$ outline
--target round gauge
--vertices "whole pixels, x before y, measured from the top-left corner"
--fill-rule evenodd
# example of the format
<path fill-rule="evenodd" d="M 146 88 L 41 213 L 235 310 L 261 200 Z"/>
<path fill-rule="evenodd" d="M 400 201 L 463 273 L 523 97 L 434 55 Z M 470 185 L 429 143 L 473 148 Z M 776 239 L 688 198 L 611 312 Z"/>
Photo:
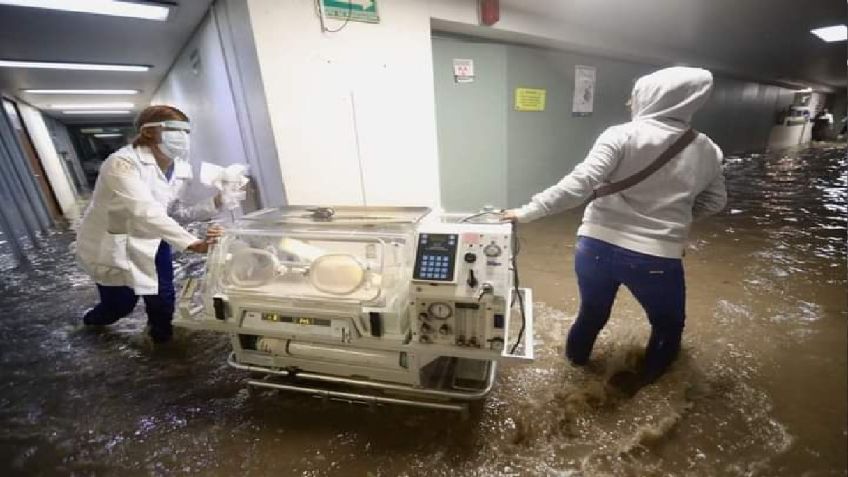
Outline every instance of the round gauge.
<path fill-rule="evenodd" d="M 437 319 L 443 320 L 449 318 L 452 314 L 452 309 L 450 305 L 446 303 L 442 302 L 437 302 L 431 304 L 428 308 L 428 312 L 431 317 Z"/>
<path fill-rule="evenodd" d="M 486 256 L 491 258 L 498 257 L 502 252 L 501 247 L 494 243 L 484 246 L 483 252 Z"/>

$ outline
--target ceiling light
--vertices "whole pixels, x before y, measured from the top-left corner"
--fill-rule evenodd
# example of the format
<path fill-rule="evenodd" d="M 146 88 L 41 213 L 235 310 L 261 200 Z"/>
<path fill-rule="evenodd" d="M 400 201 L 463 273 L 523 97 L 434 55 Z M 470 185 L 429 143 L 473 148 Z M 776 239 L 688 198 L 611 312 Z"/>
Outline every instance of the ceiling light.
<path fill-rule="evenodd" d="M 117 128 L 110 128 L 95 127 L 91 128 L 83 128 L 78 131 L 81 133 L 87 134 L 98 133 L 117 133 L 121 131 Z"/>
<path fill-rule="evenodd" d="M 129 115 L 131 111 L 121 110 L 67 110 L 62 112 L 63 114 L 70 115 Z"/>
<path fill-rule="evenodd" d="M 119 133 L 100 133 L 92 135 L 95 136 L 93 137 L 102 138 L 123 137 L 123 134 Z"/>
<path fill-rule="evenodd" d="M 113 71 L 142 72 L 150 70 L 150 66 L 142 65 L 97 64 L 83 63 L 49 62 L 35 61 L 0 60 L 0 67 L 34 68 L 51 69 L 83 70 L 92 71 Z"/>
<path fill-rule="evenodd" d="M 848 37 L 848 26 L 844 25 L 838 25 L 811 30 L 812 33 L 824 41 L 829 42 L 845 41 Z"/>
<path fill-rule="evenodd" d="M 170 10 L 167 6 L 110 0 L 0 0 L 0 5 L 6 5 L 39 8 L 72 12 L 135 18 L 160 21 L 167 21 Z"/>
<path fill-rule="evenodd" d="M 30 94 L 54 94 L 77 95 L 134 95 L 139 93 L 139 90 L 129 89 L 24 89 L 23 92 Z"/>
<path fill-rule="evenodd" d="M 51 104 L 50 109 L 113 109 L 134 108 L 134 104 L 127 102 L 116 102 L 112 103 L 99 103 L 77 104 Z"/>

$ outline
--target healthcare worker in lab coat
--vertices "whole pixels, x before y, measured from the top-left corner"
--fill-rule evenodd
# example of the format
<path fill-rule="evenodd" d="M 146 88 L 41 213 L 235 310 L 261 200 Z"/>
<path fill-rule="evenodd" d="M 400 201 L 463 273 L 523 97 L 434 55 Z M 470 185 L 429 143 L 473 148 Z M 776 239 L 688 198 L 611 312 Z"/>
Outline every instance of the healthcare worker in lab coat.
<path fill-rule="evenodd" d="M 172 338 L 172 320 L 175 304 L 173 276 L 172 249 L 205 253 L 222 231 L 217 225 L 210 227 L 204 240 L 185 230 L 179 223 L 210 219 L 221 206 L 220 195 L 190 207 L 181 200 L 193 172 L 188 161 L 190 127 L 187 115 L 173 107 L 160 105 L 146 108 L 135 121 L 139 134 L 133 142 L 109 156 L 101 167 L 91 201 L 78 229 L 77 244 L 77 260 L 97 284 L 101 302 L 84 314 L 83 323 L 89 326 L 109 325 L 130 314 L 141 296 L 145 303 L 149 333 L 154 343 L 164 343 Z"/>

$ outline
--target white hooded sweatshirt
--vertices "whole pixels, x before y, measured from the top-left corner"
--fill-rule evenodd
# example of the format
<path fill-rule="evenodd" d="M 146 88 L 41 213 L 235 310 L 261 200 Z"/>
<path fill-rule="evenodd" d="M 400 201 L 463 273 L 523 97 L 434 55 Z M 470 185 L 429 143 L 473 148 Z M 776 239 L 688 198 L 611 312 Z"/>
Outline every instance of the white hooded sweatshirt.
<path fill-rule="evenodd" d="M 723 155 L 718 146 L 702 133 L 679 154 L 648 178 L 624 191 L 596 199 L 586 207 L 578 235 L 590 237 L 638 252 L 661 257 L 681 258 L 692 220 L 716 213 L 726 205 L 726 192 L 721 164 Z M 713 84 L 711 72 L 699 68 L 672 67 L 641 77 L 635 84 L 631 97 L 632 122 L 611 127 L 601 134 L 584 161 L 556 184 L 534 196 L 531 202 L 517 210 L 518 221 L 525 222 L 581 205 L 589 198 L 593 190 L 602 184 L 620 181 L 646 168 L 688 128 L 693 115 L 707 100 Z"/>

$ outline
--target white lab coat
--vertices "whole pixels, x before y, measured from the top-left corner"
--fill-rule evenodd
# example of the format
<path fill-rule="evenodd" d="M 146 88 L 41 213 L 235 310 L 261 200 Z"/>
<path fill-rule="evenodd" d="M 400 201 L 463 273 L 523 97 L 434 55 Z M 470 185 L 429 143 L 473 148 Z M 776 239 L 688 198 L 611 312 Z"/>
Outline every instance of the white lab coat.
<path fill-rule="evenodd" d="M 184 229 L 178 222 L 209 219 L 216 211 L 213 198 L 191 207 L 186 207 L 182 200 L 192 174 L 190 165 L 184 161 L 175 162 L 172 178 L 168 181 L 148 148 L 128 145 L 114 153 L 103 163 L 91 200 L 77 232 L 77 257 L 80 264 L 97 284 L 109 286 L 129 286 L 139 295 L 158 294 L 158 281 L 155 266 L 155 255 L 162 239 L 180 252 L 199 239 Z"/>

